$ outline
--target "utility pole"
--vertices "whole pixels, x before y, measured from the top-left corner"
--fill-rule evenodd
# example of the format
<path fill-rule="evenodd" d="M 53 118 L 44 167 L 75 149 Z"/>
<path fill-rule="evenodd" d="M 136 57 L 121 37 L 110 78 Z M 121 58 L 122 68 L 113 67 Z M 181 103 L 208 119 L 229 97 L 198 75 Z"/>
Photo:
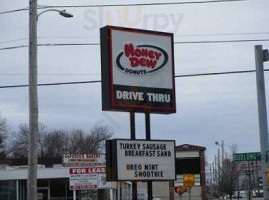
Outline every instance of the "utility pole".
<path fill-rule="evenodd" d="M 27 196 L 27 200 L 37 200 L 37 170 L 38 148 L 38 143 L 37 141 L 39 128 L 38 127 L 38 104 L 37 81 L 37 23 L 38 17 L 42 14 L 46 12 L 53 11 L 58 12 L 62 16 L 68 18 L 73 17 L 73 14 L 68 13 L 64 10 L 61 11 L 56 9 L 49 9 L 45 10 L 38 14 L 37 13 L 37 0 L 29 0 L 29 72 L 28 70 L 29 78 L 29 138 L 28 161 L 28 167 Z"/>
<path fill-rule="evenodd" d="M 266 103 L 265 92 L 264 73 L 264 69 L 263 62 L 268 61 L 269 57 L 268 50 L 263 50 L 261 45 L 256 45 L 255 48 L 255 53 L 256 75 L 257 92 L 258 108 L 259 122 L 260 142 L 262 159 L 261 160 L 262 175 L 263 181 L 263 186 L 264 198 L 265 200 L 269 200 L 269 194 L 267 188 L 266 173 L 266 169 L 268 166 L 268 162 L 266 156 L 268 149 L 268 131 L 267 116 Z"/>
<path fill-rule="evenodd" d="M 218 199 L 221 199 L 221 195 L 220 184 L 220 169 L 221 171 L 220 164 L 220 150 L 218 147 L 218 153 L 217 160 L 218 158 L 217 163 L 217 178 L 218 192 Z"/>
<path fill-rule="evenodd" d="M 222 165 L 224 160 L 225 155 L 224 146 L 224 141 L 223 139 L 221 143 L 222 153 Z"/>
<path fill-rule="evenodd" d="M 221 147 L 221 155 L 222 153 L 221 158 L 221 165 L 223 163 L 225 156 L 224 143 L 224 139 L 223 141 L 222 139 L 221 144 L 217 141 L 215 143 L 216 145 Z"/>
<path fill-rule="evenodd" d="M 28 161 L 28 172 L 27 193 L 27 200 L 37 200 L 37 147 L 38 125 L 38 108 L 37 85 L 37 0 L 30 0 L 29 3 L 29 73 L 29 129 L 30 133 L 29 134 L 29 138 Z"/>

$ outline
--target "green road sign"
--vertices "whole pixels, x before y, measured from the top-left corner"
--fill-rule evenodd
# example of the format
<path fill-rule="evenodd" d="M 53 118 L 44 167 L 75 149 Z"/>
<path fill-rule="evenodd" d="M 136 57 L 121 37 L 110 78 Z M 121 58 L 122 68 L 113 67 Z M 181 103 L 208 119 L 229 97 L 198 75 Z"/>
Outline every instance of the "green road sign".
<path fill-rule="evenodd" d="M 233 161 L 257 161 L 261 160 L 261 153 L 259 152 L 253 152 L 249 153 L 239 153 L 233 154 Z"/>

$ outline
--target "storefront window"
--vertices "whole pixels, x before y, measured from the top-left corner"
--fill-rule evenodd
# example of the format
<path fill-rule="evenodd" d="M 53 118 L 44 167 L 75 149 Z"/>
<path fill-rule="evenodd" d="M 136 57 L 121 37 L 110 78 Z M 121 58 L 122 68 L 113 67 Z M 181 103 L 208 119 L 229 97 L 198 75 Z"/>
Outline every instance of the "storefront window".
<path fill-rule="evenodd" d="M 79 200 L 97 200 L 98 198 L 98 190 L 83 190 L 79 191 Z"/>
<path fill-rule="evenodd" d="M 27 200 L 27 180 L 19 180 L 19 199 L 22 200 Z"/>
<path fill-rule="evenodd" d="M 60 200 L 73 199 L 73 191 L 69 190 L 69 179 L 50 179 L 50 200 Z"/>
<path fill-rule="evenodd" d="M 0 199 L 7 200 L 16 200 L 16 181 L 0 181 Z"/>

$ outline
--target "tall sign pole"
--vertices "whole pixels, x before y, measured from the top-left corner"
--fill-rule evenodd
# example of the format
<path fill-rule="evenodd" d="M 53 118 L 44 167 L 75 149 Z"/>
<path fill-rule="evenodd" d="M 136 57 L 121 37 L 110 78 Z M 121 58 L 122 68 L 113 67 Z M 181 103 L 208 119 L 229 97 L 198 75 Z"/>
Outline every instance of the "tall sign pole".
<path fill-rule="evenodd" d="M 263 50 L 261 45 L 256 45 L 255 48 L 255 55 L 256 73 L 257 95 L 258 105 L 259 125 L 260 137 L 261 155 L 262 157 L 261 162 L 262 172 L 263 184 L 264 198 L 265 200 L 269 200 L 269 194 L 267 189 L 266 174 L 266 169 L 268 166 L 268 162 L 266 156 L 266 154 L 268 150 L 268 129 L 267 118 L 266 101 L 265 92 L 264 73 L 264 69 L 263 62 L 268 61 L 268 50 Z"/>
<path fill-rule="evenodd" d="M 146 140 L 149 140 L 150 142 L 151 138 L 150 122 L 150 113 L 146 112 L 145 115 L 145 119 L 146 135 Z M 152 183 L 152 181 L 147 181 L 147 186 L 148 196 L 148 200 L 152 200 L 153 196 Z"/>
<path fill-rule="evenodd" d="M 130 114 L 130 137 L 133 141 L 134 140 L 136 139 L 135 128 L 135 113 L 131 111 Z M 137 200 L 137 181 L 132 181 L 132 200 Z"/>
<path fill-rule="evenodd" d="M 37 83 L 37 0 L 30 0 L 29 3 L 29 73 L 29 129 L 30 133 L 29 134 L 29 138 L 28 161 L 28 166 L 27 199 L 30 200 L 37 200 L 37 146 L 38 124 L 38 118 Z"/>

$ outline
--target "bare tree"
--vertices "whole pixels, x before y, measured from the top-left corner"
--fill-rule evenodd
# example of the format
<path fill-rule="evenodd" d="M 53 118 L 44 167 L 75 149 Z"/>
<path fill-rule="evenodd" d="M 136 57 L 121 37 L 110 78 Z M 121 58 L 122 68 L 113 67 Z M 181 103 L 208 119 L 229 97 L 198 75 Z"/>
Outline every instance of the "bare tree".
<path fill-rule="evenodd" d="M 2 118 L 0 114 L 0 159 L 4 158 L 6 155 L 7 154 L 6 150 L 6 146 L 5 141 L 7 137 L 8 133 L 8 128 L 6 119 Z"/>
<path fill-rule="evenodd" d="M 109 139 L 112 135 L 112 131 L 107 126 L 101 125 L 97 125 L 88 133 L 80 129 L 75 129 L 70 132 L 69 137 L 70 137 L 69 142 L 70 140 L 68 151 L 70 153 L 78 153 L 83 154 L 90 153 L 88 154 L 101 153 L 103 150 L 105 140 Z"/>
<path fill-rule="evenodd" d="M 260 193 L 259 178 L 258 168 L 258 164 L 257 162 L 249 161 L 244 161 L 246 162 L 242 162 L 240 167 L 241 167 L 241 188 L 244 189 L 248 197 L 248 199 L 252 199 L 253 191 L 255 191 L 256 195 L 260 196 L 261 195 Z"/>
<path fill-rule="evenodd" d="M 69 138 L 68 153 L 77 154 L 83 153 L 82 152 L 85 146 L 86 134 L 83 130 L 79 129 L 73 129 L 69 134 Z M 90 145 L 89 143 L 88 145 Z"/>
<path fill-rule="evenodd" d="M 229 195 L 229 198 L 232 199 L 232 196 L 236 190 L 238 186 L 238 181 L 240 170 L 238 164 L 230 159 L 229 160 L 228 158 L 224 160 L 221 167 L 220 166 L 219 177 L 219 189 L 221 193 Z"/>
<path fill-rule="evenodd" d="M 19 125 L 18 131 L 13 132 L 10 141 L 10 147 L 9 151 L 13 157 L 27 157 L 28 155 L 28 148 L 29 140 L 28 142 L 29 134 L 29 129 L 28 125 L 24 124 L 20 124 L 22 125 Z M 39 126 L 38 143 L 38 152 L 40 157 L 42 157 L 44 153 L 44 140 L 46 136 L 48 133 L 47 129 L 44 125 L 40 124 Z"/>
<path fill-rule="evenodd" d="M 221 195 L 223 199 L 225 195 L 228 195 L 231 200 L 234 193 L 239 187 L 239 177 L 241 170 L 239 163 L 233 161 L 233 154 L 237 152 L 237 145 L 234 145 L 230 146 L 230 153 L 226 153 L 222 162 L 217 161 L 216 155 L 215 158 L 215 162 L 212 163 L 212 169 L 210 173 L 211 174 L 212 182 L 209 186 L 212 197 L 219 198 L 220 198 Z"/>
<path fill-rule="evenodd" d="M 10 149 L 10 153 L 11 153 L 13 157 L 27 157 L 28 153 L 28 141 L 29 129 L 27 125 L 23 124 L 19 125 L 18 131 L 16 131 L 12 133 L 12 137 L 10 141 L 11 142 Z"/>
<path fill-rule="evenodd" d="M 48 130 L 44 125 L 40 124 L 39 126 L 38 145 L 38 151 L 39 157 L 56 157 L 61 156 L 65 153 L 81 154 L 102 153 L 104 146 L 104 142 L 112 136 L 112 131 L 107 126 L 103 125 L 96 125 L 90 132 L 86 132 L 82 129 L 64 130 Z M 27 157 L 28 153 L 28 147 L 29 127 L 23 123 L 19 128 L 17 132 L 13 132 L 11 140 L 10 150 L 12 157 Z"/>
<path fill-rule="evenodd" d="M 104 151 L 105 140 L 106 140 L 112 137 L 113 134 L 111 130 L 108 126 L 100 125 L 96 125 L 91 131 L 89 136 L 86 139 L 86 143 L 92 142 L 87 147 L 89 148 L 84 150 L 94 153 L 100 153 Z"/>
<path fill-rule="evenodd" d="M 44 152 L 46 157 L 55 157 L 60 156 L 64 153 L 65 153 L 68 148 L 69 139 L 70 139 L 68 135 L 68 131 L 62 130 L 52 130 L 45 136 L 44 141 Z"/>
<path fill-rule="evenodd" d="M 44 156 L 45 140 L 46 136 L 48 135 L 48 131 L 45 125 L 41 124 L 39 124 L 38 140 L 38 148 L 39 156 L 42 157 Z"/>
<path fill-rule="evenodd" d="M 101 153 L 103 150 L 105 140 L 109 139 L 112 135 L 112 131 L 107 126 L 103 125 L 96 125 L 90 132 L 86 132 L 81 129 L 74 129 L 70 131 L 66 130 L 54 130 L 50 132 L 46 135 L 45 140 L 45 155 L 50 157 L 63 155 L 63 153 L 82 154 L 88 154 Z"/>

